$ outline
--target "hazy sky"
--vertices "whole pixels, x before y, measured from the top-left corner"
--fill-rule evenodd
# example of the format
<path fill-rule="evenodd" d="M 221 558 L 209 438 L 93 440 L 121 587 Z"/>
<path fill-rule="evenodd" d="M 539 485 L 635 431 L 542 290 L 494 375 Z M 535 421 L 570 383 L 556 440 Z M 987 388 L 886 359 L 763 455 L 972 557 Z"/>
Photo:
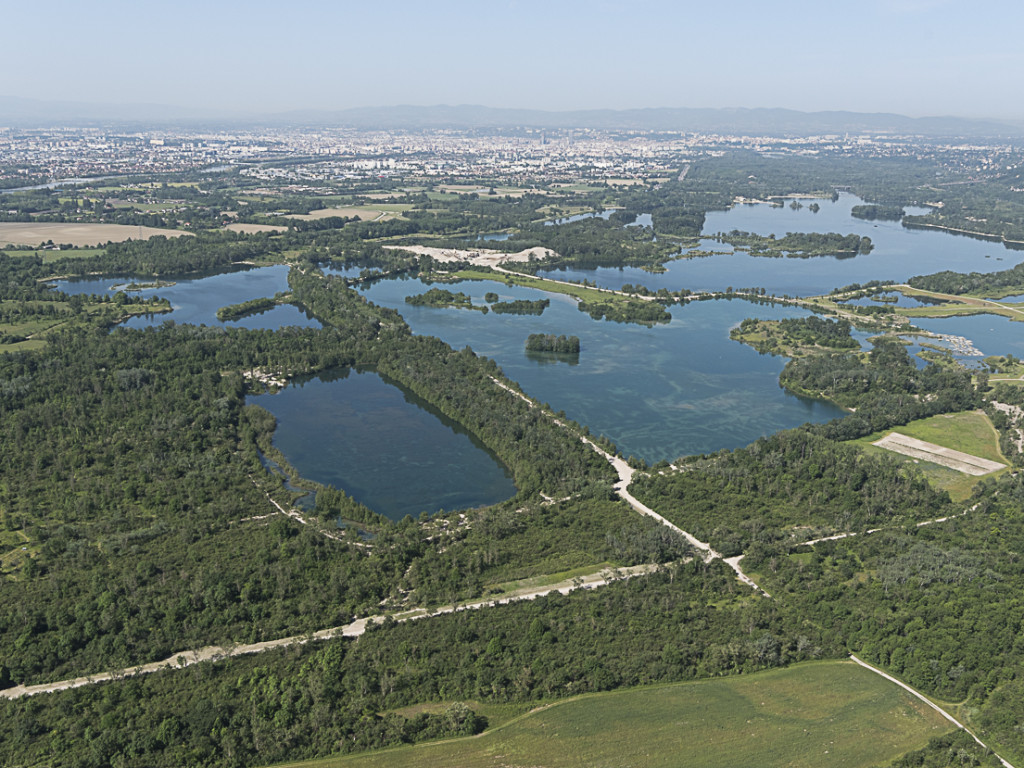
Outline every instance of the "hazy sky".
<path fill-rule="evenodd" d="M 337 109 L 358 106 L 460 104 L 551 109 L 667 107 L 783 107 L 808 111 L 831 110 L 1024 119 L 1024 4 L 1016 0 L 860 0 L 856 2 L 772 2 L 764 0 L 635 0 L 631 2 L 560 0 L 283 0 L 138 2 L 123 0 L 4 0 L 2 14 L 4 74 L 0 79 L 0 95 L 42 99 L 120 103 L 150 102 L 230 111 L 273 112 L 301 108 Z"/>

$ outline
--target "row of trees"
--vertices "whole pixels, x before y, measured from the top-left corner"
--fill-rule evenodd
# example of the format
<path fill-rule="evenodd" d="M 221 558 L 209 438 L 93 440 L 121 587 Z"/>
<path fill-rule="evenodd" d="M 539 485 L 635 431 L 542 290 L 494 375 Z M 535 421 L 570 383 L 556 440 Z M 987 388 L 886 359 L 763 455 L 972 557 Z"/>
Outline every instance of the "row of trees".
<path fill-rule="evenodd" d="M 720 241 L 749 250 L 751 256 L 808 258 L 821 256 L 850 257 L 871 252 L 873 245 L 870 238 L 853 235 L 843 235 L 836 233 L 787 233 L 783 238 L 776 238 L 774 234 L 764 236 L 733 230 L 727 233 L 720 233 L 716 238 Z"/>

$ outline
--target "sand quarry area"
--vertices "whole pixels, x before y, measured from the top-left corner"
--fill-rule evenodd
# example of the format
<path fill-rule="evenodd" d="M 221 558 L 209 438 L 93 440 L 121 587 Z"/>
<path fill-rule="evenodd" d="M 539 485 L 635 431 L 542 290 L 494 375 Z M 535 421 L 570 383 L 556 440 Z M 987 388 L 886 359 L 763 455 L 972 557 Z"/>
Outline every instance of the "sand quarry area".
<path fill-rule="evenodd" d="M 384 221 L 400 217 L 400 213 L 368 207 L 348 207 L 346 208 L 327 208 L 314 210 L 307 214 L 290 214 L 285 218 L 308 221 L 325 219 L 331 217 L 341 217 L 350 218 L 354 216 L 361 220 Z"/>
<path fill-rule="evenodd" d="M 898 433 L 892 432 L 872 444 L 873 445 L 917 459 L 931 462 L 973 476 L 980 476 L 1003 469 L 1005 465 L 923 441 Z"/>
<path fill-rule="evenodd" d="M 175 230 L 114 224 L 70 223 L 0 222 L 0 245 L 25 245 L 35 247 L 51 241 L 58 245 L 67 244 L 78 247 L 96 246 L 111 242 L 121 242 L 131 239 L 147 239 L 159 235 L 168 237 L 191 236 L 190 233 Z"/>
<path fill-rule="evenodd" d="M 421 255 L 427 255 L 439 262 L 469 262 L 477 266 L 496 267 L 503 263 L 512 262 L 528 262 L 532 256 L 534 260 L 541 260 L 556 255 L 553 251 L 539 246 L 515 253 L 511 253 L 482 249 L 467 250 L 424 246 L 382 246 L 387 249 L 401 250 Z"/>

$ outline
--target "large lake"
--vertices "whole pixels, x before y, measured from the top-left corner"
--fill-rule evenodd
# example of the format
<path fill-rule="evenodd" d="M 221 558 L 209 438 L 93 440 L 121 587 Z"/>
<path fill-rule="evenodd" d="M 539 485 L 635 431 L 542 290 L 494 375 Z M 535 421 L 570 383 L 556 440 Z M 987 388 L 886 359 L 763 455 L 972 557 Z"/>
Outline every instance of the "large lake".
<path fill-rule="evenodd" d="M 744 445 L 763 435 L 810 421 L 825 421 L 843 414 L 840 409 L 825 403 L 797 398 L 778 387 L 778 376 L 785 362 L 782 358 L 766 356 L 729 339 L 729 330 L 750 315 L 769 319 L 806 316 L 806 311 L 790 307 L 754 305 L 743 301 L 705 301 L 671 308 L 672 323 L 651 327 L 594 320 L 577 309 L 574 300 L 564 296 L 489 282 L 463 282 L 454 287 L 482 306 L 484 294 L 494 290 L 503 300 L 550 298 L 551 304 L 541 317 L 410 306 L 403 299 L 428 288 L 417 279 L 374 282 L 364 293 L 375 303 L 399 310 L 416 333 L 439 337 L 455 348 L 472 347 L 477 353 L 493 358 L 528 394 L 614 441 L 622 453 L 654 462 Z M 577 335 L 583 350 L 576 361 L 527 354 L 523 345 L 531 332 Z"/>
<path fill-rule="evenodd" d="M 255 329 L 276 329 L 286 326 L 321 327 L 319 320 L 291 305 L 281 305 L 264 312 L 224 323 L 216 318 L 218 308 L 262 297 L 273 297 L 276 293 L 288 290 L 287 278 L 289 266 L 275 266 L 235 271 L 203 277 L 168 278 L 174 285 L 157 288 L 147 288 L 127 293 L 148 298 L 155 295 L 167 299 L 172 305 L 173 312 L 135 316 L 122 325 L 132 328 L 141 328 L 162 323 L 169 320 L 179 323 L 214 325 L 225 325 Z M 133 283 L 147 284 L 147 279 L 113 276 L 100 279 L 79 279 L 58 281 L 55 287 L 68 294 L 112 294 Z"/>
<path fill-rule="evenodd" d="M 874 248 L 871 253 L 850 258 L 816 257 L 807 259 L 754 257 L 708 238 L 699 245 L 702 250 L 730 251 L 713 257 L 681 259 L 667 263 L 666 273 L 654 274 L 635 268 L 602 268 L 594 270 L 556 270 L 548 275 L 560 279 L 596 281 L 599 286 L 618 289 L 625 283 L 640 284 L 655 288 L 721 291 L 730 286 L 737 288 L 762 287 L 774 295 L 806 296 L 823 294 L 842 286 L 874 280 L 906 281 L 910 277 L 944 270 L 989 272 L 1008 269 L 1024 260 L 1024 251 L 1010 250 L 1001 244 L 940 231 L 904 228 L 899 222 L 867 221 L 851 217 L 850 210 L 862 200 L 850 194 L 841 194 L 837 201 L 802 199 L 798 209 L 760 204 L 742 204 L 724 212 L 708 212 L 703 232 L 706 237 L 735 230 L 782 237 L 789 232 L 833 232 L 871 237 Z M 812 202 L 821 206 L 816 214 L 809 209 Z M 909 209 L 914 214 L 925 214 L 925 209 Z"/>

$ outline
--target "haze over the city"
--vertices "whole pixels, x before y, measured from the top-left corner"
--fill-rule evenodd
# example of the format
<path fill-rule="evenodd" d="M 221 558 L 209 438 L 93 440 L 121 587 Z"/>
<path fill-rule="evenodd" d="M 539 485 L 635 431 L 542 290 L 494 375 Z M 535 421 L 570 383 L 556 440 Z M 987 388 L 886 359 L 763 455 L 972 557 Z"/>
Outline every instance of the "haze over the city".
<path fill-rule="evenodd" d="M 400 0 L 387 4 L 299 0 L 288 4 L 258 0 L 242 5 L 183 0 L 172 5 L 142 6 L 122 0 L 8 4 L 4 12 L 4 49 L 9 69 L 0 96 L 45 101 L 86 102 L 116 105 L 163 104 L 215 115 L 234 116 L 400 104 L 463 104 L 555 110 L 661 107 L 778 107 L 806 111 L 891 112 L 915 117 L 937 115 L 1024 120 L 1019 83 L 1024 82 L 1024 55 L 1016 35 L 1024 25 L 1024 6 L 1004 0 L 977 6 L 951 0 L 870 0 L 857 4 L 779 4 L 746 0 L 725 4 L 648 0 L 638 3 L 518 0 L 482 3 L 453 0 L 425 3 Z"/>

